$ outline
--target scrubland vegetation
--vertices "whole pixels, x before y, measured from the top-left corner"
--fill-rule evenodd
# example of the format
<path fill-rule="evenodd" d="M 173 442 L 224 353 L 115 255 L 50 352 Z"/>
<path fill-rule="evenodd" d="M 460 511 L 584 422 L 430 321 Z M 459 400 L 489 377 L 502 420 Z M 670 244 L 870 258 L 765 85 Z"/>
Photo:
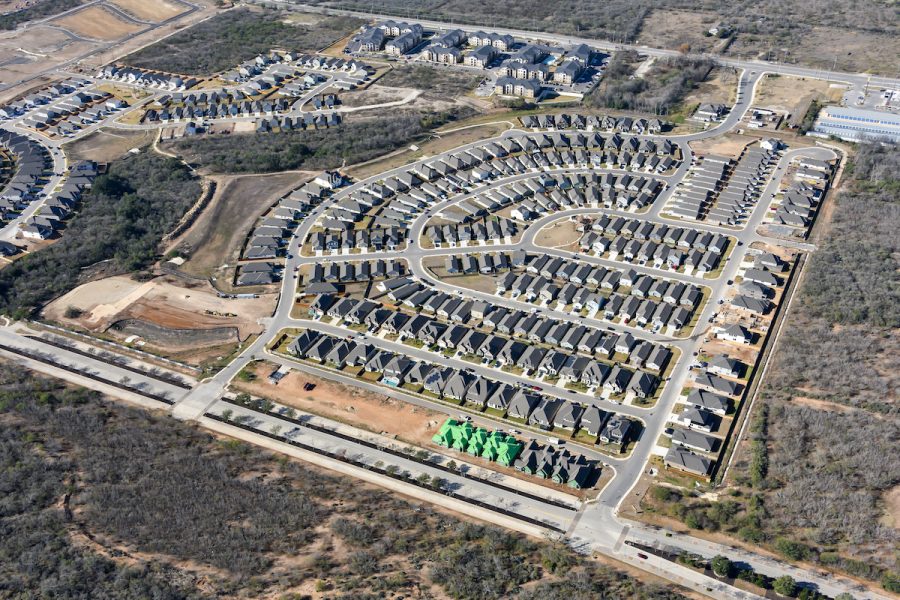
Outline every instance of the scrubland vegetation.
<path fill-rule="evenodd" d="M 769 50 L 789 50 L 785 55 L 792 61 L 804 59 L 832 65 L 832 54 L 860 71 L 885 68 L 884 60 L 857 59 L 858 51 L 851 57 L 839 47 L 819 49 L 814 57 L 802 46 L 812 30 L 821 27 L 834 28 L 838 35 L 846 31 L 882 35 L 868 40 L 884 42 L 887 34 L 896 37 L 900 30 L 894 6 L 878 0 L 866 0 L 859 2 L 839 2 L 790 0 L 786 2 L 754 2 L 743 0 L 735 2 L 667 0 L 657 2 L 616 0 L 600 3 L 581 0 L 564 0 L 553 2 L 538 0 L 514 0 L 504 3 L 502 12 L 495 5 L 474 0 L 313 0 L 307 3 L 395 15 L 404 19 L 429 18 L 488 27 L 504 27 L 604 39 L 619 42 L 634 42 L 649 19 L 665 18 L 664 9 L 703 14 L 710 26 L 717 23 L 736 34 L 740 44 L 738 52 L 764 55 Z M 897 45 L 885 49 L 885 55 L 897 54 Z"/>
<path fill-rule="evenodd" d="M 415 597 L 435 586 L 449 597 L 472 600 L 502 598 L 597 598 L 670 599 L 683 598 L 674 592 L 642 584 L 622 573 L 591 563 L 565 547 L 457 519 L 424 506 L 413 505 L 396 496 L 236 442 L 218 440 L 182 422 L 104 401 L 92 392 L 67 387 L 0 362 L 0 483 L 4 492 L 0 498 L 0 597 L 36 597 L 68 598 L 169 599 L 292 597 L 295 590 L 310 584 L 331 598 Z"/>
<path fill-rule="evenodd" d="M 330 169 L 366 161 L 408 145 L 432 129 L 452 120 L 463 118 L 473 112 L 465 106 L 442 112 L 426 112 L 415 110 L 398 110 L 389 115 L 364 119 L 350 118 L 339 126 L 327 129 L 258 134 L 239 134 L 183 138 L 166 146 L 194 164 L 218 173 L 258 173 L 300 169 Z"/>
<path fill-rule="evenodd" d="M 286 23 L 278 12 L 250 10 L 243 8 L 223 13 L 144 48 L 124 58 L 123 62 L 136 67 L 197 76 L 206 76 L 233 68 L 240 63 L 277 48 L 310 53 L 320 50 L 349 33 L 363 22 L 349 17 L 328 17 L 310 25 Z"/>
<path fill-rule="evenodd" d="M 424 97 L 437 100 L 451 100 L 472 91 L 482 79 L 481 75 L 470 72 L 436 68 L 431 66 L 413 65 L 406 65 L 390 71 L 377 81 L 383 86 L 416 88 L 424 91 Z"/>
<path fill-rule="evenodd" d="M 667 115 L 677 110 L 684 97 L 698 84 L 704 81 L 712 70 L 714 63 L 707 59 L 691 59 L 683 57 L 656 60 L 642 77 L 633 77 L 634 71 L 641 61 L 635 51 L 623 51 L 615 54 L 610 61 L 605 75 L 600 84 L 584 99 L 588 106 L 627 110 L 632 110 L 661 115 Z"/>
<path fill-rule="evenodd" d="M 76 287 L 88 267 L 102 267 L 107 274 L 131 272 L 146 267 L 156 259 L 159 243 L 163 235 L 174 227 L 188 209 L 199 197 L 201 189 L 199 180 L 182 162 L 150 152 L 129 156 L 111 164 L 107 173 L 96 178 L 91 190 L 83 196 L 79 211 L 70 221 L 60 240 L 51 246 L 24 257 L 0 271 L 0 311 L 21 316 Z"/>
<path fill-rule="evenodd" d="M 746 450 L 735 463 L 733 496 L 715 503 L 659 487 L 647 501 L 652 510 L 680 519 L 692 528 L 727 532 L 750 542 L 766 545 L 791 560 L 808 560 L 876 581 L 890 591 L 899 591 L 897 510 L 886 502 L 885 494 L 900 484 L 900 464 L 896 459 L 900 428 L 897 397 L 900 314 L 896 297 L 900 288 L 900 247 L 895 233 L 900 225 L 899 182 L 900 154 L 894 146 L 863 145 L 845 170 L 846 185 L 836 198 L 832 218 L 813 253 L 782 332 L 749 427 Z"/>

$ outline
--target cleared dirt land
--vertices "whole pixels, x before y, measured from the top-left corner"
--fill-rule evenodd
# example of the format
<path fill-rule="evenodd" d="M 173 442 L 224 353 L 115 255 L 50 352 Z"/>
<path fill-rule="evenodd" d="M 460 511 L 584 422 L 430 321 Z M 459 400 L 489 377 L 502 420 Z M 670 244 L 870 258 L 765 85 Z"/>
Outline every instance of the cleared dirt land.
<path fill-rule="evenodd" d="M 151 143 L 156 134 L 154 131 L 101 129 L 71 144 L 65 145 L 66 154 L 74 159 L 91 160 L 99 162 L 110 162 L 122 157 L 132 149 L 141 148 Z"/>
<path fill-rule="evenodd" d="M 353 387 L 340 384 L 293 370 L 276 385 L 269 383 L 266 377 L 277 367 L 270 363 L 256 363 L 251 371 L 257 376 L 253 382 L 235 382 L 237 387 L 252 394 L 268 397 L 303 411 L 327 417 L 378 433 L 387 432 L 411 443 L 428 445 L 445 417 L 440 413 L 423 409 L 401 401 Z M 313 382 L 316 387 L 310 391 L 303 390 L 303 384 Z"/>
<path fill-rule="evenodd" d="M 102 40 L 116 40 L 144 28 L 139 25 L 125 21 L 109 10 L 100 6 L 92 6 L 53 21 L 55 25 L 62 27 L 80 36 Z"/>
<path fill-rule="evenodd" d="M 578 241 L 582 234 L 577 231 L 575 222 L 567 219 L 552 223 L 541 229 L 536 235 L 534 241 L 536 245 L 550 248 L 566 250 L 574 250 Z"/>
<path fill-rule="evenodd" d="M 18 30 L 14 32 L 5 32 L 0 39 L 0 55 L 3 59 L 0 63 L 0 82 L 13 83 L 45 71 L 50 67 L 65 62 L 97 47 L 95 43 L 75 40 L 65 32 L 39 25 L 25 30 Z M 0 101 L 4 102 L 24 93 L 33 86 L 38 89 L 59 77 L 48 77 L 46 81 L 32 81 L 21 86 L 14 86 L 4 91 L 0 97 Z"/>
<path fill-rule="evenodd" d="M 721 19 L 713 13 L 659 9 L 653 9 L 648 17 L 643 20 L 637 43 L 655 47 L 677 48 L 686 44 L 695 52 L 710 51 L 721 41 L 717 38 L 703 35 Z"/>
<path fill-rule="evenodd" d="M 737 74 L 732 68 L 721 67 L 713 70 L 708 79 L 700 84 L 685 97 L 684 104 L 691 105 L 705 103 L 719 103 L 730 105 L 734 103 L 736 94 Z"/>
<path fill-rule="evenodd" d="M 177 248 L 190 257 L 181 267 L 182 271 L 191 275 L 207 277 L 236 262 L 242 245 L 251 228 L 259 217 L 281 196 L 312 176 L 296 172 L 288 172 L 262 176 L 214 177 L 217 187 L 213 200 L 189 230 L 171 245 L 171 249 Z"/>
<path fill-rule="evenodd" d="M 177 2 L 171 2 L 167 0 L 107 0 L 112 4 L 118 7 L 124 11 L 139 19 L 155 22 L 161 22 L 184 12 L 188 8 Z"/>
<path fill-rule="evenodd" d="M 784 75 L 775 77 L 769 76 L 758 84 L 754 105 L 786 112 L 800 119 L 812 100 L 839 102 L 846 88 L 843 84 L 831 83 L 827 81 L 793 77 Z"/>
<path fill-rule="evenodd" d="M 745 146 L 755 141 L 757 139 L 735 134 L 726 134 L 726 135 L 699 141 L 695 141 L 690 143 L 692 149 L 697 153 L 702 155 L 713 154 L 728 156 L 735 158 L 739 156 Z"/>
<path fill-rule="evenodd" d="M 48 305 L 42 313 L 50 319 L 96 331 L 104 331 L 114 323 L 130 319 L 142 321 L 164 329 L 203 330 L 225 328 L 234 328 L 241 339 L 263 331 L 258 319 L 272 315 L 275 299 L 273 295 L 249 299 L 234 299 L 220 298 L 208 283 L 204 282 L 188 285 L 174 278 L 160 277 L 147 282 L 138 282 L 127 276 L 115 276 L 82 285 Z M 69 318 L 65 316 L 70 306 L 80 311 L 79 317 Z"/>

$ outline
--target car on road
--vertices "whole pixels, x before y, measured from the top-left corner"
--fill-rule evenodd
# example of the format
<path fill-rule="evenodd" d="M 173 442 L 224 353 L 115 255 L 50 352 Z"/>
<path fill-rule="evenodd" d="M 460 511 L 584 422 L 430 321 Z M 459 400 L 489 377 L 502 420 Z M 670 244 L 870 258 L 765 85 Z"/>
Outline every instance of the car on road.
<path fill-rule="evenodd" d="M 648 557 L 646 554 L 638 552 L 640 553 L 637 554 L 638 558 L 646 560 Z"/>

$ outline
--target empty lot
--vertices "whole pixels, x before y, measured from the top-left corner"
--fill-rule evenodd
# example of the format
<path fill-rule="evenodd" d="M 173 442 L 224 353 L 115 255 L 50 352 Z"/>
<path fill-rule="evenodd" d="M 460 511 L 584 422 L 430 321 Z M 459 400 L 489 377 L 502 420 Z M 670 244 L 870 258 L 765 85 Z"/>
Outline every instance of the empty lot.
<path fill-rule="evenodd" d="M 161 22 L 184 12 L 188 8 L 179 3 L 167 0 L 107 0 L 112 4 L 139 19 L 155 22 Z"/>
<path fill-rule="evenodd" d="M 91 6 L 51 22 L 83 37 L 107 41 L 117 40 L 143 28 L 139 25 L 125 21 L 110 11 L 100 6 Z"/>

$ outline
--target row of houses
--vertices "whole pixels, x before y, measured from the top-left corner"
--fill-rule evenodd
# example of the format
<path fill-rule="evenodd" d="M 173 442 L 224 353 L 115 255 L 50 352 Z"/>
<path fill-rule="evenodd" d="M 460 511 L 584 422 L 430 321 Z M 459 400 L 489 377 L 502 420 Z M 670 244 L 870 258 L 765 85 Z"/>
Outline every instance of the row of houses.
<path fill-rule="evenodd" d="M 326 293 L 321 291 L 326 286 L 316 286 L 316 284 L 337 284 L 363 282 L 406 276 L 407 270 L 404 262 L 399 260 L 373 260 L 337 262 L 321 262 L 314 264 L 308 279 L 305 293 L 309 294 L 318 293 Z"/>
<path fill-rule="evenodd" d="M 547 277 L 509 273 L 497 281 L 497 295 L 504 295 L 508 293 L 510 298 L 539 303 L 544 306 L 550 306 L 557 310 L 581 316 L 585 313 L 599 319 L 613 321 L 618 319 L 622 324 L 637 327 L 650 327 L 657 330 L 670 326 L 678 331 L 690 323 L 693 307 L 678 304 L 676 293 L 665 291 L 663 297 L 654 297 L 612 293 L 607 295 L 570 282 L 562 285 L 550 282 Z M 653 292 L 664 287 L 679 289 L 683 284 L 662 282 L 661 286 L 652 290 Z M 602 277 L 598 275 L 588 275 L 592 281 Z M 688 289 L 685 293 L 690 295 L 694 291 Z M 637 284 L 644 288 L 643 280 Z"/>
<path fill-rule="evenodd" d="M 770 150 L 760 147 L 750 147 L 745 149 L 736 163 L 728 156 L 708 155 L 692 168 L 688 176 L 679 184 L 666 210 L 675 216 L 696 220 L 705 220 L 718 225 L 736 225 L 753 209 L 778 158 L 777 150 Z"/>
<path fill-rule="evenodd" d="M 486 364 L 498 362 L 502 365 L 517 365 L 539 378 L 558 377 L 596 388 L 604 384 L 611 366 L 602 361 L 612 361 L 613 367 L 627 363 L 633 368 L 659 372 L 665 369 L 672 354 L 668 348 L 624 334 L 620 335 L 589 327 L 543 317 L 537 314 L 494 306 L 486 302 L 466 300 L 416 284 L 409 288 L 407 284 L 387 291 L 387 297 L 403 309 L 418 312 L 414 315 L 390 310 L 377 302 L 352 298 L 318 297 L 308 310 L 312 318 L 330 317 L 356 325 L 365 324 L 372 333 L 380 330 L 403 339 L 410 339 L 446 350 L 457 350 L 460 354 L 480 357 Z M 616 394 L 631 391 L 643 398 L 652 394 L 658 381 L 650 374 L 636 375 L 624 367 L 605 388 Z M 400 278 L 381 283 L 388 289 L 407 278 Z M 634 378 L 634 390 L 628 387 Z"/>
<path fill-rule="evenodd" d="M 729 238 L 724 235 L 632 219 L 604 216 L 593 222 L 592 230 L 585 233 L 579 240 L 579 245 L 583 252 L 591 252 L 601 257 L 606 256 L 613 260 L 623 260 L 640 264 L 651 264 L 656 268 L 666 268 L 677 270 L 683 267 L 689 268 L 691 273 L 707 273 L 713 271 L 719 264 L 729 244 Z"/>
<path fill-rule="evenodd" d="M 45 240 L 54 236 L 58 231 L 64 227 L 64 223 L 74 212 L 81 202 L 83 194 L 90 189 L 98 173 L 97 164 L 91 161 L 79 161 L 71 164 L 66 178 L 60 189 L 44 201 L 37 213 L 20 224 L 19 229 L 23 238 L 37 240 Z"/>
<path fill-rule="evenodd" d="M 825 192 L 824 186 L 800 181 L 792 184 L 783 192 L 780 202 L 772 217 L 774 223 L 791 227 L 805 229 L 810 225 Z"/>
<path fill-rule="evenodd" d="M 424 234 L 435 247 L 464 247 L 477 244 L 482 245 L 489 243 L 506 243 L 518 234 L 518 226 L 514 221 L 504 218 L 478 217 L 467 215 L 467 219 L 472 218 L 477 220 L 464 223 L 449 223 L 442 225 L 430 225 L 426 227 Z"/>
<path fill-rule="evenodd" d="M 18 213 L 30 204 L 41 191 L 52 166 L 50 155 L 42 145 L 21 134 L 6 130 L 0 130 L 0 143 L 6 158 L 4 162 L 5 182 L 0 191 L 0 221 L 6 221 L 16 217 Z"/>
<path fill-rule="evenodd" d="M 59 98 L 73 93 L 91 83 L 87 80 L 76 78 L 72 78 L 63 82 L 55 83 L 27 95 L 16 101 L 0 106 L 0 120 L 10 119 L 22 116 L 37 108 L 47 105 Z"/>
<path fill-rule="evenodd" d="M 504 272 L 513 269 L 511 253 L 499 252 L 497 253 L 471 253 L 464 255 L 448 255 L 445 260 L 445 270 L 449 275 L 492 274 Z"/>
<path fill-rule="evenodd" d="M 557 130 L 574 129 L 588 131 L 601 131 L 629 133 L 640 135 L 661 133 L 670 127 L 670 124 L 657 118 L 649 119 L 639 118 L 572 114 L 563 113 L 555 114 L 527 115 L 519 118 L 523 127 L 536 130 Z"/>
<path fill-rule="evenodd" d="M 527 301 L 540 298 L 547 303 L 554 301 L 561 306 L 574 305 L 576 299 L 589 298 L 590 304 L 578 302 L 589 312 L 610 311 L 628 321 L 636 317 L 648 317 L 651 307 L 659 311 L 659 315 L 653 314 L 653 320 L 662 319 L 667 323 L 677 316 L 676 323 L 681 323 L 701 303 L 703 292 L 699 286 L 638 273 L 633 269 L 597 266 L 581 261 L 548 255 L 529 255 L 525 257 L 526 268 L 523 274 L 510 273 L 497 280 L 497 294 L 508 294 L 513 298 L 521 297 Z M 633 300 L 623 300 L 613 292 L 627 289 L 628 295 L 645 308 L 632 314 Z M 668 305 L 669 309 L 660 307 L 655 301 Z M 592 289 L 598 292 L 589 297 Z M 641 300 L 651 300 L 648 305 Z"/>
<path fill-rule="evenodd" d="M 463 452 L 545 479 L 577 489 L 587 487 L 593 479 L 597 467 L 595 463 L 586 459 L 583 455 L 572 453 L 565 449 L 560 450 L 550 445 L 543 446 L 532 440 L 526 445 L 512 436 L 500 431 L 489 431 L 483 428 L 473 426 L 469 421 L 459 421 L 448 418 L 431 440 L 441 446 Z"/>
<path fill-rule="evenodd" d="M 311 233 L 308 240 L 310 248 L 316 255 L 333 254 L 349 254 L 353 249 L 364 253 L 386 251 L 396 251 L 406 244 L 407 229 L 395 226 L 382 227 L 377 226 L 367 229 L 353 229 L 325 232 L 321 231 Z"/>
<path fill-rule="evenodd" d="M 753 267 L 743 271 L 742 280 L 738 288 L 738 292 L 730 301 L 731 305 L 749 313 L 754 316 L 763 316 L 771 310 L 772 304 L 769 299 L 775 296 L 774 288 L 779 287 L 783 282 L 782 273 L 787 265 L 777 256 L 771 253 L 759 251 L 755 254 Z"/>
<path fill-rule="evenodd" d="M 294 130 L 312 130 L 325 129 L 337 127 L 343 122 L 340 113 L 333 112 L 328 114 L 324 113 L 315 114 L 311 113 L 307 113 L 302 116 L 293 117 L 285 116 L 274 116 L 254 121 L 254 132 L 259 133 L 284 132 Z"/>
<path fill-rule="evenodd" d="M 289 345 L 288 351 L 299 358 L 336 368 L 357 367 L 368 373 L 380 374 L 379 382 L 392 387 L 401 386 L 480 409 L 490 409 L 505 417 L 547 430 L 556 428 L 573 432 L 581 429 L 604 443 L 624 447 L 637 430 L 634 422 L 620 415 L 559 398 L 538 393 L 528 388 L 496 381 L 476 375 L 469 371 L 416 360 L 378 348 L 370 344 L 304 329 Z"/>
<path fill-rule="evenodd" d="M 223 74 L 222 78 L 228 81 L 239 83 L 260 79 L 282 72 L 282 69 L 295 66 L 310 70 L 361 76 L 365 78 L 372 71 L 371 67 L 360 61 L 320 55 L 303 54 L 291 51 L 283 52 L 273 51 L 267 54 L 262 54 L 241 64 L 236 68 Z"/>
<path fill-rule="evenodd" d="M 97 78 L 111 80 L 147 88 L 170 91 L 180 91 L 192 88 L 199 82 L 196 78 L 127 66 L 111 64 L 103 67 L 97 72 Z"/>
<path fill-rule="evenodd" d="M 287 244 L 299 220 L 309 213 L 311 209 L 319 204 L 326 198 L 330 197 L 334 190 L 344 184 L 344 179 L 339 173 L 326 171 L 280 199 L 260 221 L 251 233 L 242 253 L 242 260 L 260 260 L 276 258 L 284 254 Z"/>
<path fill-rule="evenodd" d="M 596 173 L 572 174 L 563 176 L 540 178 L 536 180 L 541 187 L 536 192 L 524 194 L 522 200 L 517 202 L 510 214 L 513 218 L 528 222 L 564 210 L 589 207 L 597 208 L 601 207 L 625 210 L 638 210 L 653 203 L 663 188 L 663 184 L 655 178 L 629 174 L 619 175 L 608 173 L 601 176 Z M 521 181 L 511 186 L 513 190 L 523 186 L 528 190 L 536 188 L 527 181 Z M 547 182 L 554 187 L 543 186 Z"/>
<path fill-rule="evenodd" d="M 23 121 L 23 125 L 56 136 L 70 136 L 82 128 L 89 126 L 102 120 L 118 111 L 127 107 L 127 103 L 105 92 L 91 91 L 86 90 L 77 92 L 46 106 L 39 107 L 29 113 Z"/>

